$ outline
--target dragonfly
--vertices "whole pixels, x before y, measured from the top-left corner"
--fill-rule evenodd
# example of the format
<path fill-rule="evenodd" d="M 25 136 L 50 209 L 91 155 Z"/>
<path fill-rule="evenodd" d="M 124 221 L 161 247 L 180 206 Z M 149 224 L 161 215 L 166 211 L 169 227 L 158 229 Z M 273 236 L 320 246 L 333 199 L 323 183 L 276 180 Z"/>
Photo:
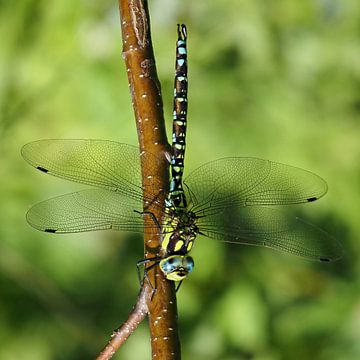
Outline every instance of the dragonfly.
<path fill-rule="evenodd" d="M 334 261 L 342 257 L 342 246 L 334 237 L 319 228 L 296 217 L 290 219 L 277 207 L 314 202 L 326 194 L 328 185 L 320 176 L 300 168 L 263 159 L 248 157 L 228 157 L 207 162 L 193 171 L 183 180 L 187 121 L 187 31 L 185 25 L 178 25 L 174 95 L 173 130 L 170 161 L 170 180 L 165 202 L 160 202 L 150 188 L 142 185 L 139 149 L 134 146 L 113 141 L 89 139 L 50 139 L 34 141 L 23 146 L 22 155 L 29 164 L 44 173 L 92 187 L 46 200 L 31 207 L 26 216 L 28 223 L 38 230 L 50 233 L 61 234 L 110 229 L 143 233 L 145 226 L 156 228 L 162 237 L 163 256 L 142 260 L 138 264 L 153 263 L 150 267 L 158 265 L 167 279 L 180 283 L 194 270 L 194 260 L 189 254 L 197 237 L 208 238 L 230 243 L 260 246 L 282 251 L 308 259 L 325 262 Z M 144 224 L 144 203 L 151 204 L 159 209 L 160 219 Z M 143 153 L 143 165 L 150 170 L 158 158 L 150 153 Z"/>

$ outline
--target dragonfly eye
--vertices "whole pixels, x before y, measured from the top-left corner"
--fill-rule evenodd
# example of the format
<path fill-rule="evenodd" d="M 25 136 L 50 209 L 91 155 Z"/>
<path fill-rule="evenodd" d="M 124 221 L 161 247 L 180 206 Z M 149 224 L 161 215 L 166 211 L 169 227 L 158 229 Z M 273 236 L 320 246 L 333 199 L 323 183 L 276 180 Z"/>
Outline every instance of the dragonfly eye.
<path fill-rule="evenodd" d="M 182 260 L 181 256 L 177 256 L 175 255 L 162 260 L 160 263 L 160 267 L 161 269 L 164 273 L 166 275 L 171 273 L 182 265 Z"/>
<path fill-rule="evenodd" d="M 192 272 L 194 268 L 194 261 L 192 257 L 190 256 L 186 256 L 183 260 L 183 265 L 185 269 L 186 269 L 188 273 Z"/>

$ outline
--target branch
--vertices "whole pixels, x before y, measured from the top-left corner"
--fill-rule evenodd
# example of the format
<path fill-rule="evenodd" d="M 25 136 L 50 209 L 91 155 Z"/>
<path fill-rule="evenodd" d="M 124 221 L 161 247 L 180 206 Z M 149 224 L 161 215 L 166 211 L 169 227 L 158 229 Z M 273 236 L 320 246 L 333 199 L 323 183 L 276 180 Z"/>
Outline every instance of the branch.
<path fill-rule="evenodd" d="M 148 166 L 143 166 L 146 160 L 146 156 L 141 156 L 143 186 L 152 194 L 158 194 L 157 200 L 164 204 L 169 182 L 168 164 L 165 155 L 169 150 L 165 128 L 160 83 L 157 76 L 150 32 L 150 23 L 147 0 L 119 0 L 123 48 L 123 57 L 125 61 L 135 117 L 141 154 L 151 153 L 157 157 L 158 161 Z M 149 281 L 156 290 L 152 297 L 147 295 L 150 287 L 146 281 L 135 306 L 127 321 L 116 331 L 114 336 L 98 359 L 110 359 L 114 353 L 124 342 L 130 334 L 123 335 L 126 330 L 134 331 L 145 315 L 145 302 L 148 310 L 153 359 L 180 359 L 180 344 L 178 335 L 176 294 L 174 283 L 165 279 L 158 266 L 154 266 L 148 273 Z M 157 228 L 153 226 L 153 219 L 149 216 L 144 216 L 145 228 L 144 242 L 145 258 L 160 257 L 164 255 L 161 246 L 161 235 Z M 161 209 L 147 204 L 146 211 L 152 213 L 161 223 L 162 215 Z"/>
<path fill-rule="evenodd" d="M 148 286 L 142 286 L 136 303 L 128 318 L 118 329 L 114 331 L 109 342 L 96 359 L 97 360 L 105 360 L 110 359 L 121 346 L 128 338 L 138 326 L 148 313 L 147 301 L 146 299 L 149 295 L 151 298 L 151 291 Z"/>

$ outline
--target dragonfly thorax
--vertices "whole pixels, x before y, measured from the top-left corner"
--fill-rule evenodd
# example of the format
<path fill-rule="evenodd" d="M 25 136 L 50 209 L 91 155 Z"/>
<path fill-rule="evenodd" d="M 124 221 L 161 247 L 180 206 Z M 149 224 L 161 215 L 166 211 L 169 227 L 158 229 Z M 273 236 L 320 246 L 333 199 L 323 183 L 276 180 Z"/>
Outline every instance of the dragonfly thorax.
<path fill-rule="evenodd" d="M 165 222 L 163 227 L 163 231 L 164 237 L 162 242 L 162 246 L 167 255 L 179 254 L 180 255 L 186 255 L 192 249 L 193 243 L 196 237 L 199 232 L 198 226 L 196 224 L 197 217 L 194 213 L 183 208 L 179 208 L 169 211 L 166 217 Z"/>

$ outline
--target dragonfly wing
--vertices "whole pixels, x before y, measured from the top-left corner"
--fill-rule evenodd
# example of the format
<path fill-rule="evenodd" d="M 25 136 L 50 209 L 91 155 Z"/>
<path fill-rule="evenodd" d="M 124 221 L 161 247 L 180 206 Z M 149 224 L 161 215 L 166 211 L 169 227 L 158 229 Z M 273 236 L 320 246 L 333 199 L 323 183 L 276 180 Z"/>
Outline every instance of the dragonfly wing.
<path fill-rule="evenodd" d="M 247 158 L 235 157 L 216 160 L 203 165 L 191 173 L 184 181 L 194 206 L 195 210 L 217 211 L 217 209 L 225 208 L 230 205 L 242 206 L 263 205 L 282 205 L 311 202 L 323 196 L 327 191 L 327 184 L 322 178 L 311 172 L 295 167 L 257 158 Z"/>
<path fill-rule="evenodd" d="M 140 160 L 139 149 L 133 146 L 110 141 L 85 139 L 75 140 L 41 140 L 29 143 L 23 146 L 21 151 L 22 155 L 26 161 L 36 168 L 46 173 L 62 178 L 76 182 L 106 188 L 121 193 L 126 194 L 131 197 L 141 200 L 142 196 Z M 156 161 L 154 155 L 148 154 L 147 162 Z"/>
<path fill-rule="evenodd" d="M 197 220 L 200 231 L 203 235 L 226 242 L 262 246 L 287 252 L 302 257 L 313 260 L 324 261 L 333 261 L 339 259 L 342 255 L 343 251 L 341 246 L 335 238 L 318 228 L 298 218 L 289 219 L 284 213 L 275 209 L 260 206 L 258 207 L 231 207 L 215 215 L 206 216 Z"/>
<path fill-rule="evenodd" d="M 116 193 L 103 189 L 90 189 L 59 196 L 39 203 L 30 208 L 26 216 L 27 220 L 31 226 L 42 231 L 54 233 L 71 233 L 95 230 L 103 230 L 110 229 L 139 232 L 143 232 L 143 219 L 141 215 L 133 210 L 142 211 L 142 203 Z"/>

